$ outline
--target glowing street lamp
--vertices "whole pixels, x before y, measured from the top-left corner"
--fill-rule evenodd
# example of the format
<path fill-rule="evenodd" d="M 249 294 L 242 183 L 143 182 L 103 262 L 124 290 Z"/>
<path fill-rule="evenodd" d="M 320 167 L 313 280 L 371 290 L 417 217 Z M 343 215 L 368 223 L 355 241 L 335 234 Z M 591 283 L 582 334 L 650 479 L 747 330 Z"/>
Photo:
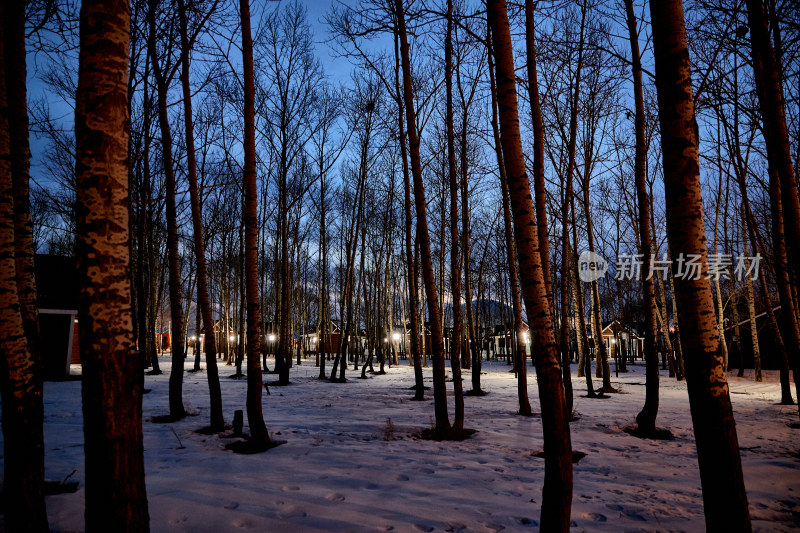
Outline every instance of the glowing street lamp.
<path fill-rule="evenodd" d="M 398 333 L 394 333 L 393 336 L 393 340 L 396 342 L 400 340 L 400 334 Z"/>
<path fill-rule="evenodd" d="M 268 337 L 269 342 L 274 342 L 276 340 L 276 336 L 274 334 L 270 334 Z"/>

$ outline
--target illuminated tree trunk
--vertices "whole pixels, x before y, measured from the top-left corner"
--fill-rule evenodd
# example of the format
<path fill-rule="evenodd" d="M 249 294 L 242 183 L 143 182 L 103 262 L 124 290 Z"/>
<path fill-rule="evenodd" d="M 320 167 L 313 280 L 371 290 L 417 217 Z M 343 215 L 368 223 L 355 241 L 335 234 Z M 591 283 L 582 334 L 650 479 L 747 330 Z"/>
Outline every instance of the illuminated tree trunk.
<path fill-rule="evenodd" d="M 491 0 L 487 7 L 496 64 L 497 94 L 502 145 L 513 214 L 522 292 L 526 305 L 532 333 L 535 337 L 537 378 L 541 407 L 544 440 L 545 470 L 540 527 L 542 531 L 569 531 L 572 494 L 572 450 L 563 385 L 552 321 L 543 274 L 538 242 L 548 235 L 538 235 L 520 136 L 513 51 L 505 0 Z"/>
<path fill-rule="evenodd" d="M 532 411 L 528 395 L 527 387 L 526 346 L 518 341 L 522 328 L 522 306 L 511 212 L 507 178 L 503 159 L 498 120 L 496 87 L 491 47 L 491 34 L 489 28 L 487 43 L 490 48 L 488 54 L 492 112 L 492 126 L 499 177 L 500 177 L 503 207 L 504 229 L 507 258 L 512 296 L 512 308 L 514 320 L 514 326 L 515 342 L 517 342 L 517 384 L 519 407 L 519 414 L 523 416 L 532 416 Z"/>
<path fill-rule="evenodd" d="M 130 16 L 128 2 L 119 0 L 101 2 L 85 0 L 81 6 L 79 70 L 75 118 L 76 140 L 76 254 L 78 258 L 80 343 L 83 371 L 82 386 L 85 450 L 86 532 L 107 531 L 140 532 L 150 530 L 144 475 L 140 369 L 133 336 L 128 239 L 128 138 L 129 122 L 127 99 L 129 24 Z"/>
<path fill-rule="evenodd" d="M 678 310 L 681 315 L 682 342 L 685 349 L 686 377 L 697 449 L 707 529 L 711 531 L 750 531 L 751 527 L 734 419 L 721 355 L 710 281 L 707 277 L 708 263 L 702 207 L 697 130 L 691 84 L 690 61 L 684 22 L 683 7 L 681 0 L 650 0 L 651 17 L 660 23 L 653 25 L 653 39 L 662 145 L 668 234 L 671 252 L 674 257 L 698 256 L 703 266 L 700 280 L 676 275 L 674 289 Z"/>
<path fill-rule="evenodd" d="M 49 532 L 43 490 L 44 478 L 43 417 L 42 388 L 40 368 L 31 351 L 26 335 L 21 308 L 18 281 L 18 263 L 15 259 L 15 227 L 13 171 L 15 160 L 10 156 L 11 138 L 9 117 L 13 114 L 7 94 L 19 89 L 9 89 L 9 85 L 25 83 L 25 77 L 8 76 L 18 65 L 14 56 L 15 36 L 22 37 L 24 26 L 24 4 L 20 2 L 0 5 L 0 84 L 0 353 L 0 392 L 2 396 L 2 423 L 4 439 L 4 490 L 5 526 L 10 531 Z M 24 39 L 22 45 L 24 69 Z"/>
<path fill-rule="evenodd" d="M 38 316 L 37 295 L 35 279 L 33 237 L 30 210 L 29 190 L 30 166 L 29 126 L 26 83 L 25 12 L 26 2 L 9 2 L 5 11 L 3 24 L 5 33 L 4 64 L 6 79 L 6 97 L 8 105 L 10 167 L 12 179 L 14 206 L 14 231 L 17 278 L 17 290 L 23 323 L 30 350 L 39 373 L 44 362 L 38 348 Z M 33 384 L 40 389 L 42 384 Z"/>
<path fill-rule="evenodd" d="M 430 320 L 431 339 L 433 360 L 433 379 L 436 431 L 440 435 L 446 434 L 450 428 L 445 386 L 444 349 L 439 301 L 436 289 L 427 219 L 425 194 L 420 155 L 420 141 L 417 130 L 409 49 L 406 30 L 403 0 L 395 0 L 395 7 L 400 43 L 401 60 L 403 73 L 403 94 L 409 143 L 417 220 L 417 234 L 419 241 L 424 284 Z"/>
<path fill-rule="evenodd" d="M 548 235 L 546 200 L 546 189 L 544 165 L 545 155 L 544 127 L 541 108 L 537 71 L 537 55 L 535 43 L 535 2 L 531 0 L 525 0 L 525 13 L 526 45 L 528 85 L 528 90 L 531 110 L 533 134 L 534 138 L 533 145 L 534 154 L 533 161 L 533 175 L 535 198 L 537 230 L 540 235 Z M 540 252 L 542 259 L 542 266 L 551 312 L 554 312 L 549 245 L 549 238 L 540 241 Z M 570 366 L 566 366 L 564 379 L 566 384 Z M 571 378 L 570 380 L 570 396 L 571 394 Z"/>

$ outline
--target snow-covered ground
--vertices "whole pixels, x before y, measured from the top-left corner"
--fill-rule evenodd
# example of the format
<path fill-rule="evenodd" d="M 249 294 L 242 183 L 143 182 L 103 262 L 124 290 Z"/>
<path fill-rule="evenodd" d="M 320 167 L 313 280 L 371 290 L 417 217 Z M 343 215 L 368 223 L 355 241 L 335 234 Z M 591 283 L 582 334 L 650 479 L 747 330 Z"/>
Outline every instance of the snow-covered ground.
<path fill-rule="evenodd" d="M 538 526 L 544 461 L 531 454 L 542 449 L 541 418 L 516 416 L 516 381 L 504 362 L 484 363 L 482 381 L 487 397 L 466 397 L 466 425 L 478 432 L 463 442 L 433 442 L 413 437 L 432 422 L 433 402 L 410 402 L 413 372 L 406 362 L 366 381 L 358 379 L 350 366 L 348 384 L 318 382 L 312 359 L 292 368 L 292 386 L 275 388 L 263 400 L 265 421 L 274 438 L 288 442 L 261 455 L 237 455 L 223 447 L 231 440 L 194 432 L 208 423 L 208 392 L 205 373 L 185 374 L 184 402 L 195 415 L 173 424 L 153 424 L 150 417 L 167 413 L 168 372 L 145 380 L 152 392 L 144 396 L 144 444 L 151 527 L 154 532 L 306 531 L 527 531 Z M 644 400 L 644 367 L 640 364 L 613 381 L 624 392 L 603 400 L 582 399 L 586 383 L 573 372 L 578 420 L 571 424 L 573 448 L 588 455 L 574 466 L 573 531 L 704 531 L 699 475 L 685 385 L 663 376 L 658 425 L 670 429 L 677 438 L 669 441 L 640 440 L 621 430 L 632 423 Z M 766 372 L 764 384 L 744 378 L 729 377 L 754 530 L 789 531 L 800 528 L 800 461 L 797 432 L 786 424 L 797 421 L 797 407 L 780 406 L 776 372 Z M 59 481 L 72 472 L 82 487 L 75 493 L 47 497 L 48 516 L 53 531 L 83 531 L 84 477 L 80 381 L 45 384 L 46 478 Z M 220 366 L 226 421 L 230 424 L 235 409 L 244 409 L 246 381 L 228 379 L 234 368 Z M 535 374 L 528 377 L 532 407 L 539 411 Z M 470 372 L 464 372 L 465 388 L 470 389 Z"/>

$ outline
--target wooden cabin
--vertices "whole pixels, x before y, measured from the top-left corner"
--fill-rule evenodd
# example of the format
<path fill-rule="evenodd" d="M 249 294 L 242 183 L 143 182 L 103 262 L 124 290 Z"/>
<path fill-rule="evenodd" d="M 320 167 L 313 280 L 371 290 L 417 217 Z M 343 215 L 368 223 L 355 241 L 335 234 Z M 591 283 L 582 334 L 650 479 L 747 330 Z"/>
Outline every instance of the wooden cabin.
<path fill-rule="evenodd" d="M 644 338 L 637 333 L 633 328 L 615 319 L 604 326 L 602 332 L 602 338 L 609 356 L 612 360 L 615 356 L 623 357 L 628 361 L 632 361 L 643 358 Z M 592 337 L 591 324 L 587 324 L 587 332 L 591 340 Z M 590 348 L 593 354 L 594 347 L 593 342 L 589 342 Z"/>
<path fill-rule="evenodd" d="M 512 354 L 512 345 L 514 334 L 513 329 L 508 329 L 505 324 L 494 326 L 494 330 L 490 335 L 486 337 L 486 342 L 484 342 L 484 348 L 487 352 L 487 357 L 504 357 Z M 531 355 L 531 342 L 528 324 L 523 321 L 520 333 L 521 337 L 520 339 L 524 344 L 527 356 Z"/>
<path fill-rule="evenodd" d="M 319 351 L 328 354 L 333 354 L 338 351 L 342 334 L 340 325 L 336 321 L 330 320 L 326 324 L 324 338 L 321 338 L 320 332 L 315 330 L 307 333 L 301 337 L 301 340 L 304 352 L 308 354 L 315 354 Z"/>

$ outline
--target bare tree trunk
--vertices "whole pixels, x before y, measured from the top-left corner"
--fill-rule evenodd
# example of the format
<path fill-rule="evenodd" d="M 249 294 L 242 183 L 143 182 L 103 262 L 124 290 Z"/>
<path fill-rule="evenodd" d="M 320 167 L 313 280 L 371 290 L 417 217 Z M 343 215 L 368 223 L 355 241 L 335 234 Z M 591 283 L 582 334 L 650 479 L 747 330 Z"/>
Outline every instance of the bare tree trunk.
<path fill-rule="evenodd" d="M 145 361 L 149 360 L 152 369 L 147 374 L 155 375 L 161 373 L 159 365 L 155 343 L 155 331 L 154 308 L 156 299 L 153 294 L 154 276 L 150 275 L 146 276 L 145 271 L 152 272 L 153 243 L 152 224 L 150 158 L 151 132 L 151 100 L 149 83 L 145 83 L 143 89 L 143 145 L 142 180 L 140 196 L 138 234 L 137 266 L 138 320 L 141 325 L 139 331 L 139 350 L 143 355 Z M 150 80 L 151 52 L 149 46 L 146 57 L 144 78 Z"/>
<path fill-rule="evenodd" d="M 447 152 L 450 198 L 451 268 L 451 279 L 453 322 L 450 348 L 455 410 L 454 419 L 452 429 L 454 433 L 462 433 L 464 426 L 464 402 L 462 386 L 460 354 L 461 350 L 462 323 L 461 306 L 461 271 L 459 265 L 458 197 L 459 185 L 456 172 L 453 109 L 452 85 L 453 65 L 452 57 L 453 7 L 453 0 L 447 0 L 447 27 L 445 39 L 446 120 L 447 138 Z M 444 264 L 444 243 L 443 245 L 442 264 Z M 462 198 L 462 203 L 467 199 Z M 469 236 L 465 234 L 465 240 Z"/>
<path fill-rule="evenodd" d="M 770 167 L 770 199 L 773 216 L 773 237 L 777 257 L 782 249 L 787 258 L 782 263 L 776 256 L 776 270 L 785 324 L 784 335 L 792 341 L 786 343 L 790 348 L 789 358 L 792 365 L 796 390 L 798 394 L 798 410 L 800 414 L 800 325 L 798 321 L 798 308 L 794 293 L 797 287 L 791 282 L 800 278 L 800 203 L 792 161 L 785 112 L 785 104 L 781 83 L 780 69 L 769 37 L 763 5 L 759 0 L 747 0 L 748 20 L 751 32 L 751 41 L 754 72 L 764 128 L 764 135 Z M 779 37 L 779 27 L 772 29 Z"/>
<path fill-rule="evenodd" d="M 790 371 L 788 357 L 788 353 L 775 315 L 773 309 L 773 303 L 768 290 L 762 290 L 761 294 L 766 311 L 771 333 L 774 335 L 775 341 L 779 355 L 779 378 L 781 386 L 781 405 L 794 405 L 794 400 L 791 392 L 790 377 Z M 766 287 L 766 281 L 763 269 L 759 269 L 759 274 L 762 285 L 762 287 Z"/>
<path fill-rule="evenodd" d="M 750 322 L 750 333 L 752 345 L 754 368 L 754 377 L 755 381 L 759 382 L 763 381 L 762 374 L 760 350 L 758 335 L 753 284 L 753 280 L 749 274 L 744 276 L 745 289 L 745 293 L 748 309 L 748 315 Z M 745 272 L 749 272 L 750 264 L 749 258 L 748 231 L 746 217 L 742 209 L 741 218 L 744 268 Z M 767 290 L 765 286 L 763 290 Z"/>
<path fill-rule="evenodd" d="M 417 129 L 409 49 L 406 30 L 403 0 L 395 0 L 395 11 L 400 41 L 401 60 L 403 72 L 403 93 L 409 142 L 417 221 L 417 234 L 419 241 L 424 284 L 430 321 L 433 362 L 433 377 L 436 429 L 436 434 L 444 436 L 450 429 L 445 383 L 444 349 L 440 308 L 435 283 L 435 275 L 433 267 L 427 218 L 425 194 L 420 155 L 420 141 Z"/>
<path fill-rule="evenodd" d="M 740 332 L 739 324 L 738 305 L 739 298 L 736 293 L 736 286 L 733 275 L 729 275 L 729 288 L 732 324 L 733 328 L 731 347 L 734 354 L 738 357 L 739 369 L 736 377 L 742 377 L 744 374 L 744 359 L 739 338 Z"/>
<path fill-rule="evenodd" d="M 664 350 L 662 354 L 663 369 L 669 369 L 669 377 L 674 377 L 676 374 L 673 353 L 673 348 L 671 340 L 669 336 L 669 319 L 667 311 L 666 298 L 666 283 L 662 272 L 657 270 L 654 274 L 654 282 L 657 298 L 656 316 L 662 332 L 664 341 Z M 651 211 L 650 226 L 653 236 L 657 235 L 655 224 L 655 219 L 652 209 Z M 669 244 L 667 244 L 667 254 L 666 259 L 670 265 L 669 269 L 670 277 L 672 272 L 671 265 L 671 256 L 669 252 Z M 649 197 L 651 205 L 653 201 L 652 184 L 650 184 Z M 656 246 L 654 252 L 653 260 L 655 260 L 658 251 Z M 677 325 L 677 313 L 673 311 L 673 315 Z M 673 303 L 674 301 L 674 289 L 673 291 Z M 675 278 L 671 278 L 673 282 Z"/>
<path fill-rule="evenodd" d="M 547 239 L 547 235 L 538 235 L 520 136 L 513 51 L 505 0 L 491 0 L 487 6 L 495 57 L 501 138 L 514 222 L 522 291 L 531 323 L 531 334 L 537 337 L 534 343 L 544 439 L 545 469 L 540 528 L 544 531 L 569 531 L 572 494 L 572 452 L 569 426 L 566 414 L 566 403 L 550 308 L 543 275 L 539 245 L 540 239 Z"/>
<path fill-rule="evenodd" d="M 535 44 L 535 9 L 533 0 L 526 0 L 525 4 L 526 22 L 526 40 L 528 87 L 532 118 L 532 123 L 534 138 L 534 159 L 533 166 L 537 230 L 539 235 L 547 235 L 548 229 L 546 203 L 546 189 L 544 167 L 545 152 L 544 131 L 537 75 L 537 54 Z M 540 250 L 543 271 L 549 304 L 554 317 L 555 313 L 550 263 L 549 239 L 545 239 L 540 242 Z M 566 350 L 562 349 L 562 369 L 568 413 L 568 417 L 571 417 L 573 402 L 569 349 L 569 331 L 567 326 L 566 331 L 567 339 Z M 561 300 L 562 307 L 569 300 L 562 295 Z M 562 337 L 564 334 L 564 327 L 562 323 Z M 566 290 L 562 281 L 562 291 Z M 565 315 L 562 310 L 562 322 Z"/>
<path fill-rule="evenodd" d="M 96 2 L 86 0 L 81 5 L 79 76 L 76 98 L 75 125 L 76 129 L 77 227 L 76 254 L 78 258 L 80 341 L 83 368 L 82 389 L 85 446 L 86 488 L 86 532 L 107 531 L 111 523 L 117 531 L 141 532 L 150 530 L 144 474 L 140 368 L 133 337 L 128 239 L 128 142 L 129 120 L 127 106 L 128 52 L 130 11 L 126 1 Z"/>
<path fill-rule="evenodd" d="M 210 400 L 211 429 L 216 432 L 223 431 L 225 427 L 216 357 L 216 342 L 214 336 L 214 327 L 213 314 L 209 296 L 208 279 L 200 200 L 199 194 L 194 141 L 194 129 L 191 99 L 191 89 L 189 83 L 189 42 L 185 0 L 178 0 L 178 7 L 180 23 L 181 53 L 181 78 L 183 98 L 188 175 L 197 275 L 198 317 L 202 314 L 205 337 L 204 343 Z M 198 349 L 196 366 L 199 370 L 199 360 L 200 354 Z M 199 343 L 200 332 L 198 327 L 196 343 Z"/>
<path fill-rule="evenodd" d="M 278 215 L 280 219 L 280 242 L 279 275 L 277 279 L 279 285 L 280 297 L 278 309 L 279 324 L 278 349 L 275 355 L 275 367 L 279 376 L 278 383 L 284 385 L 289 383 L 291 352 L 291 339 L 289 338 L 290 320 L 289 268 L 288 235 L 289 237 L 287 198 L 287 171 L 285 160 L 285 153 L 282 152 L 279 174 L 279 196 Z"/>
<path fill-rule="evenodd" d="M 41 368 L 31 350 L 25 329 L 18 283 L 18 263 L 15 259 L 15 222 L 14 166 L 20 164 L 11 154 L 11 123 L 11 93 L 19 92 L 20 88 L 9 90 L 9 85 L 22 84 L 23 99 L 25 76 L 19 77 L 15 70 L 21 66 L 17 63 L 18 38 L 22 38 L 22 66 L 24 74 L 24 2 L 0 5 L 0 86 L 0 352 L 0 392 L 2 396 L 2 422 L 4 441 L 4 490 L 5 524 L 9 531 L 49 532 L 45 504 L 44 485 L 43 409 L 42 396 Z M 27 141 L 27 119 L 25 125 L 25 137 Z M 14 128 L 22 127 L 15 123 Z"/>
<path fill-rule="evenodd" d="M 577 353 L 578 371 L 578 378 L 584 377 L 585 355 L 583 348 L 582 336 L 579 321 L 579 308 L 578 288 L 573 269 L 571 264 L 567 274 L 568 275 L 573 309 L 573 330 L 575 333 L 575 349 Z"/>
<path fill-rule="evenodd" d="M 489 33 L 487 43 L 490 48 L 488 52 L 488 64 L 489 68 L 492 112 L 492 125 L 496 156 L 501 186 L 504 224 L 504 232 L 511 289 L 515 341 L 518 345 L 516 366 L 517 374 L 517 384 L 519 407 L 519 415 L 524 416 L 532 416 L 532 411 L 528 395 L 527 386 L 526 349 L 524 345 L 520 346 L 518 341 L 522 328 L 522 306 L 513 230 L 507 179 L 503 157 L 498 121 L 496 85 L 494 75 L 494 67 L 491 48 L 491 37 Z M 533 61 L 531 54 L 529 49 L 529 61 Z M 567 405 L 570 412 L 572 407 Z"/>
<path fill-rule="evenodd" d="M 172 139 L 169 122 L 167 100 L 168 80 L 159 63 L 156 51 L 156 27 L 155 23 L 157 0 L 149 0 L 149 43 L 156 82 L 158 114 L 161 133 L 162 154 L 166 189 L 166 210 L 170 311 L 172 327 L 170 334 L 170 344 L 172 363 L 169 381 L 169 399 L 170 417 L 175 420 L 186 415 L 182 400 L 182 390 L 184 363 L 182 323 L 183 325 L 183 309 L 181 299 L 181 280 L 175 192 L 176 192 L 175 177 L 172 150 Z"/>
<path fill-rule="evenodd" d="M 607 393 L 613 393 L 617 392 L 610 382 L 610 371 L 606 347 L 602 337 L 602 325 L 600 311 L 599 285 L 596 279 L 590 282 L 590 296 L 592 303 L 593 315 L 592 329 L 596 352 L 598 373 L 597 377 L 602 377 L 603 386 L 600 391 Z M 590 252 L 595 253 L 593 225 L 590 209 L 589 192 L 589 175 L 588 171 L 589 165 L 585 163 L 584 167 L 583 184 L 583 203 L 587 232 L 588 248 Z"/>
<path fill-rule="evenodd" d="M 676 357 L 676 377 L 677 381 L 682 381 L 685 377 L 685 371 L 684 362 L 679 325 L 680 320 L 677 311 L 677 303 L 674 294 L 674 287 L 675 287 L 673 271 L 671 265 L 669 269 L 670 284 L 673 293 L 672 302 L 672 313 L 674 324 L 674 345 Z"/>
<path fill-rule="evenodd" d="M 533 175 L 535 198 L 537 230 L 540 235 L 548 234 L 548 228 L 546 202 L 546 189 L 544 165 L 545 157 L 545 144 L 544 137 L 545 133 L 542 115 L 537 74 L 537 55 L 535 43 L 535 2 L 531 0 L 525 0 L 525 19 L 528 89 L 531 112 L 533 134 L 534 138 L 533 145 L 534 154 L 533 161 Z M 540 252 L 542 259 L 542 268 L 551 312 L 555 317 L 550 262 L 549 239 L 545 239 L 540 245 Z M 571 379 L 568 379 L 569 366 L 567 364 L 564 378 L 566 387 L 569 380 L 570 392 L 567 402 L 571 404 Z"/>
<path fill-rule="evenodd" d="M 788 349 L 789 361 L 792 366 L 798 409 L 800 413 L 800 328 L 798 324 L 794 299 L 792 295 L 784 228 L 782 197 L 780 183 L 777 173 L 773 168 L 769 168 L 769 174 L 770 178 L 769 189 L 772 220 L 772 236 L 774 255 L 775 272 L 779 293 L 779 299 L 783 312 L 781 312 L 781 323 L 784 338 L 788 339 L 785 345 Z"/>
<path fill-rule="evenodd" d="M 235 339 L 235 362 L 236 370 L 232 377 L 239 378 L 243 377 L 242 366 L 245 355 L 244 350 L 246 311 L 247 299 L 246 299 L 245 248 L 245 221 L 246 201 L 245 197 L 247 193 L 243 190 L 241 198 L 241 216 L 238 233 L 239 238 L 238 258 L 238 266 L 236 280 L 238 284 L 238 300 L 237 323 Z"/>
<path fill-rule="evenodd" d="M 764 127 L 763 131 L 770 166 L 777 172 L 781 188 L 787 249 L 792 257 L 791 263 L 795 279 L 800 279 L 800 201 L 791 156 L 780 70 L 769 34 L 762 0 L 747 0 L 747 10 L 750 29 L 754 74 Z"/>
<path fill-rule="evenodd" d="M 38 310 L 35 278 L 33 236 L 31 222 L 29 192 L 30 168 L 29 126 L 26 81 L 27 77 L 25 39 L 25 2 L 12 2 L 6 7 L 3 23 L 5 27 L 4 62 L 6 81 L 6 97 L 8 105 L 9 137 L 9 154 L 14 203 L 14 223 L 15 257 L 17 277 L 16 285 L 23 325 L 28 342 L 28 347 L 35 363 L 33 387 L 41 393 L 41 370 L 43 359 L 38 347 Z"/>
<path fill-rule="evenodd" d="M 470 395 L 481 396 L 485 394 L 481 386 L 482 351 L 480 345 L 478 319 L 472 305 L 472 277 L 470 255 L 469 195 L 466 153 L 468 149 L 466 139 L 466 124 L 462 124 L 461 145 L 461 158 L 462 168 L 461 185 L 462 201 L 461 210 L 463 241 L 463 248 L 462 253 L 463 261 L 467 347 L 471 357 L 471 380 L 472 388 L 469 392 Z"/>
<path fill-rule="evenodd" d="M 329 315 L 329 305 L 330 299 L 328 291 L 327 236 L 326 216 L 327 208 L 325 204 L 326 196 L 326 185 L 323 159 L 320 156 L 320 242 L 321 264 L 320 271 L 321 281 L 320 286 L 319 305 L 320 309 L 317 333 L 317 363 L 320 369 L 318 379 L 326 379 L 325 369 L 328 339 L 327 334 Z"/>
<path fill-rule="evenodd" d="M 575 156 L 577 136 L 577 121 L 584 48 L 586 9 L 586 5 L 581 5 L 581 17 L 580 32 L 574 91 L 571 95 L 571 101 L 567 160 L 566 186 L 562 208 L 562 269 L 565 273 L 569 268 L 571 256 L 568 227 L 568 215 L 573 196 L 573 175 L 575 167 Z M 561 285 L 562 294 L 561 299 L 561 345 L 562 353 L 568 347 L 569 335 L 567 295 L 568 287 L 568 276 L 562 274 Z"/>
<path fill-rule="evenodd" d="M 397 94 L 399 138 L 404 186 L 404 216 L 408 295 L 409 302 L 408 311 L 411 332 L 410 341 L 411 354 L 408 356 L 413 363 L 415 380 L 415 393 L 413 400 L 421 402 L 424 398 L 424 386 L 421 356 L 418 333 L 420 326 L 419 308 L 417 282 L 417 272 L 414 255 L 414 243 L 411 198 L 411 185 L 406 140 L 405 123 L 403 117 L 404 107 L 399 78 L 400 67 L 399 36 L 395 35 L 395 53 L 396 57 L 395 80 Z M 408 353 L 408 345 L 405 349 Z"/>
<path fill-rule="evenodd" d="M 707 529 L 718 531 L 750 531 L 751 527 L 734 419 L 719 346 L 710 281 L 707 277 L 708 265 L 700 183 L 697 129 L 691 83 L 690 62 L 684 22 L 683 7 L 681 0 L 650 0 L 651 18 L 661 22 L 652 26 L 662 144 L 668 234 L 672 255 L 698 254 L 703 267 L 699 280 L 677 277 L 674 290 L 678 309 L 682 316 L 683 342 L 689 355 L 686 359 L 687 382 L 698 455 Z"/>
<path fill-rule="evenodd" d="M 244 220 L 245 230 L 247 324 L 247 412 L 252 442 L 257 446 L 269 447 L 272 443 L 263 419 L 262 406 L 262 377 L 260 356 L 261 340 L 261 322 L 258 289 L 258 257 L 257 184 L 255 138 L 255 98 L 253 60 L 253 46 L 251 32 L 249 0 L 240 0 L 244 89 L 244 165 L 243 172 L 245 204 Z M 283 315 L 283 320 L 287 319 L 287 315 Z"/>
<path fill-rule="evenodd" d="M 723 368 L 727 372 L 729 363 L 729 355 L 724 330 L 724 309 L 720 287 L 719 276 L 715 276 L 713 287 L 715 293 L 717 308 L 717 325 L 720 341 L 720 349 L 723 359 Z M 716 142 L 717 160 L 720 161 L 718 172 L 717 200 L 716 204 L 713 235 L 714 236 L 713 249 L 714 254 L 718 254 L 718 231 L 719 227 L 720 211 L 723 204 L 722 198 L 723 182 L 727 190 L 727 184 L 724 180 L 721 161 L 721 142 Z M 717 117 L 717 138 L 721 140 L 720 122 L 719 117 Z"/>
<path fill-rule="evenodd" d="M 645 138 L 645 114 L 640 52 L 639 48 L 637 23 L 633 6 L 633 0 L 625 0 L 627 23 L 632 54 L 635 104 L 635 130 L 636 142 L 635 165 L 635 177 L 638 208 L 638 220 L 640 249 L 643 259 L 641 276 L 644 300 L 645 326 L 644 337 L 644 357 L 646 364 L 646 391 L 645 404 L 637 416 L 638 430 L 644 434 L 652 434 L 655 430 L 655 425 L 659 404 L 659 373 L 656 349 L 656 306 L 654 282 L 650 270 L 650 258 L 652 253 L 652 243 L 649 228 L 651 207 L 646 185 L 646 166 L 647 148 Z"/>

